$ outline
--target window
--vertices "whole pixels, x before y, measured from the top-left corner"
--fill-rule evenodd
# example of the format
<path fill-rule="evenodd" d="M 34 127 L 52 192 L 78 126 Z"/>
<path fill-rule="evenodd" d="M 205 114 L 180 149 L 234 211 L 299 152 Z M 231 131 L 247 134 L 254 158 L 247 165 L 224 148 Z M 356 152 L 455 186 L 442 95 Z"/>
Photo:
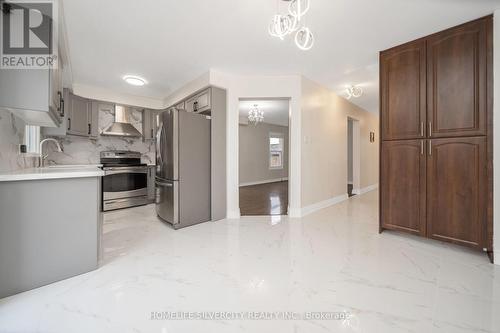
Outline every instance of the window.
<path fill-rule="evenodd" d="M 25 128 L 25 144 L 27 149 L 27 153 L 34 154 L 39 154 L 40 134 L 40 128 L 41 127 L 37 126 L 26 125 Z"/>
<path fill-rule="evenodd" d="M 283 159 L 284 141 L 283 134 L 275 133 L 270 133 L 269 142 L 269 169 L 283 169 Z"/>

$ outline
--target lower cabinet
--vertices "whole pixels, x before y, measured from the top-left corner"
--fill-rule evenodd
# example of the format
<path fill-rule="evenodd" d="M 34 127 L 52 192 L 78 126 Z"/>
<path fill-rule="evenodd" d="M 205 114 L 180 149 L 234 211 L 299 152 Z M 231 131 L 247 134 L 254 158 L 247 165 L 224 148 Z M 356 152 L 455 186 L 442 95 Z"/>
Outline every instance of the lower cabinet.
<path fill-rule="evenodd" d="M 437 239 L 479 248 L 485 247 L 486 217 L 486 208 L 485 204 L 487 200 L 486 173 L 486 137 L 467 137 L 465 138 L 429 140 L 428 145 L 429 152 L 427 159 L 427 217 L 428 225 L 427 236 Z"/>
<path fill-rule="evenodd" d="M 442 139 L 386 141 L 382 143 L 381 154 L 380 208 L 381 218 L 380 225 L 381 229 L 400 230 L 427 237 L 481 249 L 486 247 L 486 219 L 487 179 L 486 136 Z"/>
<path fill-rule="evenodd" d="M 380 189 L 382 198 L 381 203 L 381 219 L 384 228 L 406 231 L 424 236 L 426 233 L 426 160 L 425 149 L 423 140 L 405 140 L 401 141 L 387 141 L 382 143 L 381 176 L 381 180 Z"/>

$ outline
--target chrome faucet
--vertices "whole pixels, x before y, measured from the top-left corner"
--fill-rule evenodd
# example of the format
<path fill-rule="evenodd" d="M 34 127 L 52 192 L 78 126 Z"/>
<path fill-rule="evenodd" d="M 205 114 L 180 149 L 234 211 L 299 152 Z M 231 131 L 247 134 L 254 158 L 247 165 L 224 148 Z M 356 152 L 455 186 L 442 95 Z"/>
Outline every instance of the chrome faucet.
<path fill-rule="evenodd" d="M 40 152 L 39 161 L 39 167 L 44 167 L 45 161 L 45 160 L 48 156 L 48 153 L 47 155 L 43 155 L 43 144 L 46 142 L 51 141 L 55 143 L 57 147 L 57 151 L 59 152 L 63 152 L 63 150 L 60 144 L 56 139 L 51 138 L 47 138 L 41 141 L 40 140 L 39 149 L 39 154 Z"/>

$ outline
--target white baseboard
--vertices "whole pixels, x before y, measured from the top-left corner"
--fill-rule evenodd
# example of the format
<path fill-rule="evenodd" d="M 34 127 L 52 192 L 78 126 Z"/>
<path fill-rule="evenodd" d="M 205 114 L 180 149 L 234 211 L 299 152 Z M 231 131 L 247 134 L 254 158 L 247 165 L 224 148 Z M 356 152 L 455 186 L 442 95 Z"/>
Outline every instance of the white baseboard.
<path fill-rule="evenodd" d="M 251 182 L 240 183 L 239 186 L 240 187 L 256 185 L 270 183 L 283 181 L 287 181 L 288 179 L 288 177 L 283 177 L 285 178 L 280 178 L 264 180 L 259 181 Z"/>
<path fill-rule="evenodd" d="M 317 211 L 344 201 L 348 199 L 348 195 L 347 194 L 343 194 L 338 196 L 313 204 L 301 208 L 301 216 L 305 216 Z"/>
<path fill-rule="evenodd" d="M 499 265 L 500 267 L 500 251 L 494 251 L 494 264 Z"/>
<path fill-rule="evenodd" d="M 289 206 L 288 209 L 288 213 L 289 217 L 294 218 L 300 218 L 301 216 L 301 209 L 299 208 L 293 208 Z"/>
<path fill-rule="evenodd" d="M 360 195 L 374 190 L 378 188 L 378 183 L 359 189 L 353 189 L 352 193 L 358 195 Z"/>
<path fill-rule="evenodd" d="M 240 211 L 238 208 L 237 210 L 231 211 L 228 210 L 226 216 L 227 214 L 227 219 L 239 219 L 241 216 Z"/>

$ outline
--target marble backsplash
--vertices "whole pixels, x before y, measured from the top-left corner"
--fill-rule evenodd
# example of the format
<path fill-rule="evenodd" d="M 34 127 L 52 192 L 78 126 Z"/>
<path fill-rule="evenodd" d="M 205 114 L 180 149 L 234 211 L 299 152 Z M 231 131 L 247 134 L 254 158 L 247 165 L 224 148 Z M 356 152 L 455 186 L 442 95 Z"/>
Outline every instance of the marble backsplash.
<path fill-rule="evenodd" d="M 37 158 L 35 157 L 19 154 L 19 145 L 24 142 L 24 136 L 25 124 L 21 119 L 14 117 L 11 112 L 4 110 L 0 110 L 0 172 L 7 172 L 25 168 L 34 167 L 37 162 Z"/>
<path fill-rule="evenodd" d="M 100 152 L 110 150 L 124 150 L 137 151 L 142 153 L 142 163 L 154 164 L 155 160 L 155 145 L 153 140 L 143 141 L 142 138 L 135 138 L 104 136 L 100 136 L 95 139 L 90 139 L 86 137 L 72 136 L 66 136 L 57 138 L 63 146 L 64 152 L 60 153 L 55 150 L 53 145 L 49 145 L 49 155 L 47 160 L 49 164 L 98 164 L 100 159 Z M 99 117 L 99 134 L 114 121 L 114 112 L 100 112 Z M 131 122 L 142 134 L 142 111 L 134 110 L 131 114 Z"/>

